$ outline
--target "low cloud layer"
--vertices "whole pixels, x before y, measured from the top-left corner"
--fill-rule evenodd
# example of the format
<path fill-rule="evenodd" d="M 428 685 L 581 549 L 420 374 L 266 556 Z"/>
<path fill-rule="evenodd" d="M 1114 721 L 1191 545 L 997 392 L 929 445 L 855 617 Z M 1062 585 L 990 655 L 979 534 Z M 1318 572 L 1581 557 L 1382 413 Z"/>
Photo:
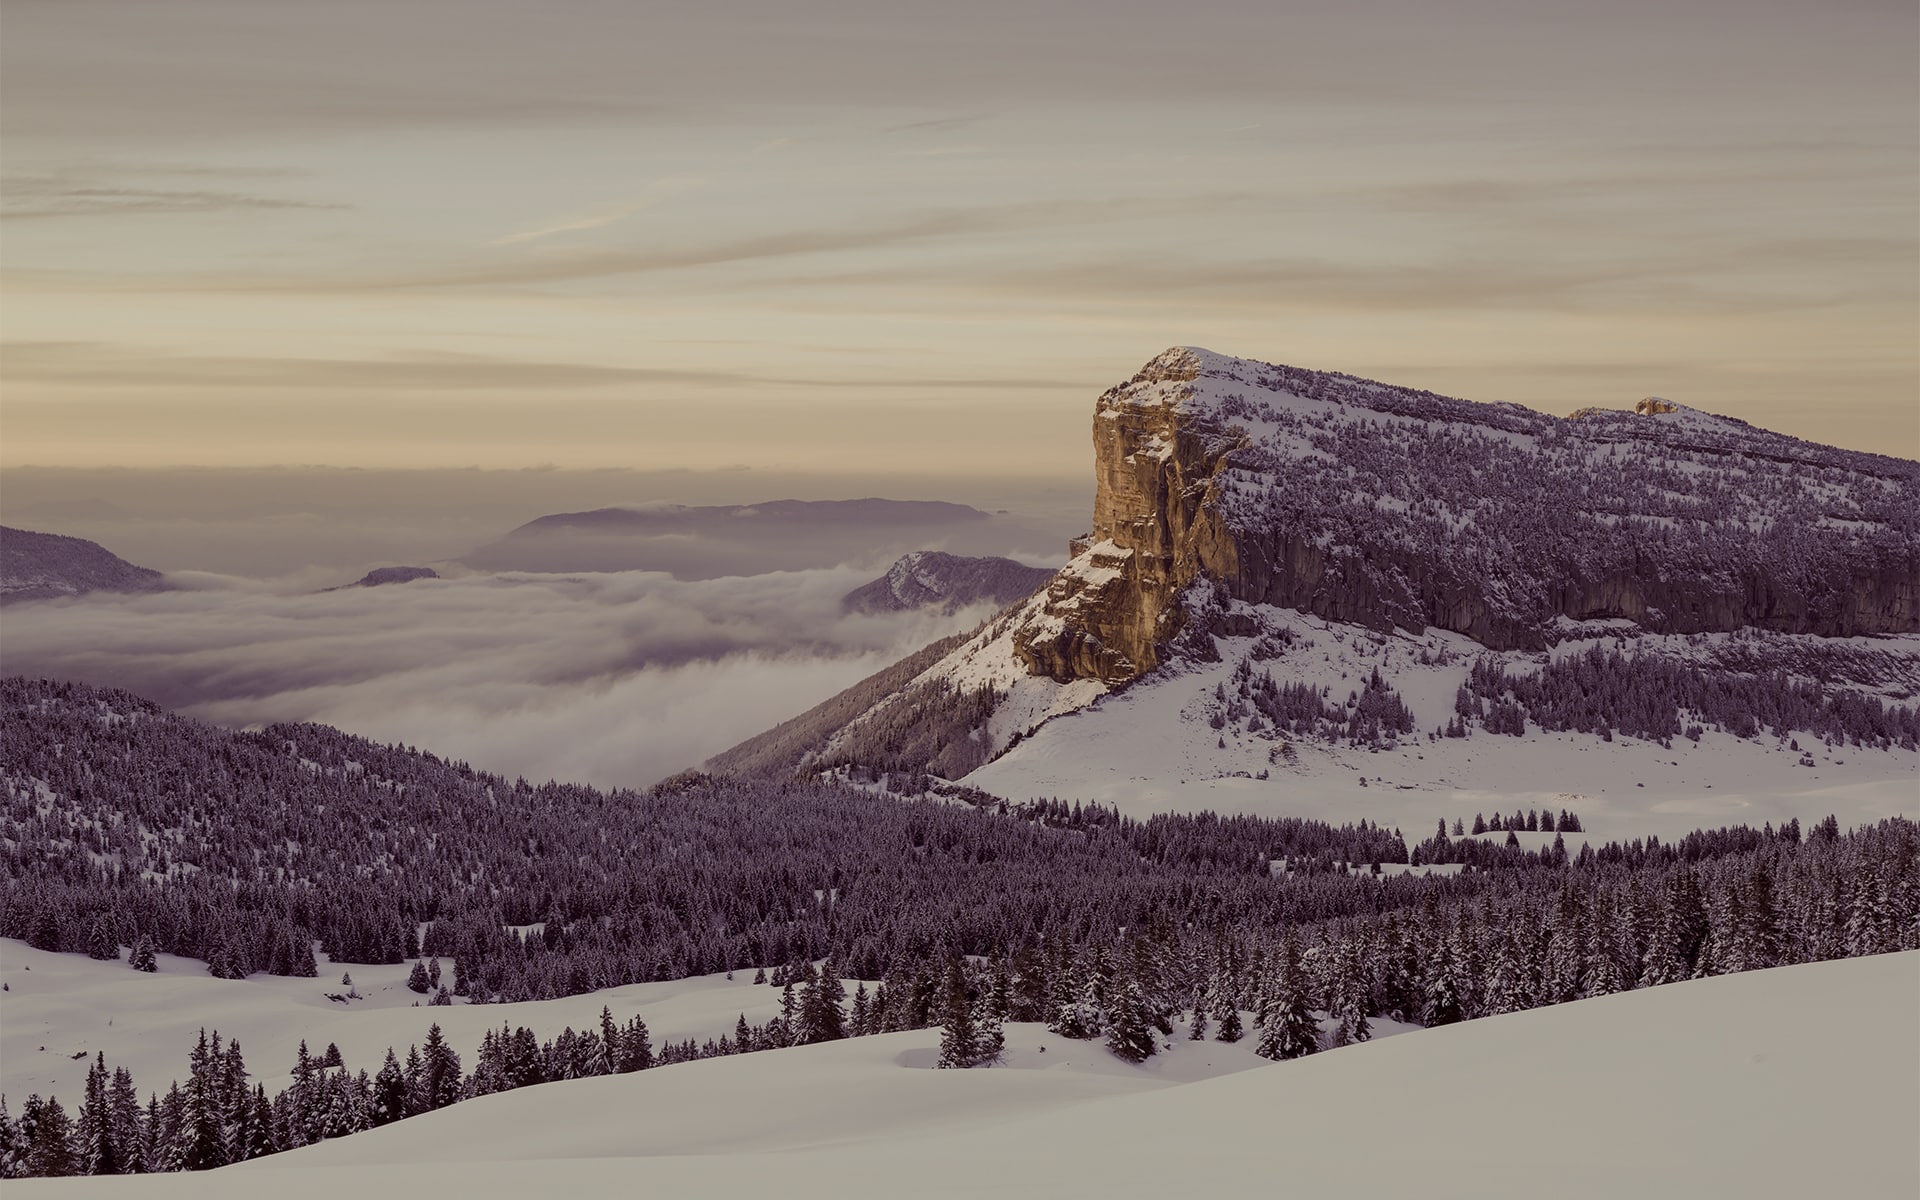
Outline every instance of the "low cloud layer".
<path fill-rule="evenodd" d="M 987 613 L 847 615 L 840 598 L 869 575 L 853 567 L 693 582 L 647 573 L 566 576 L 488 575 L 314 594 L 213 575 L 176 574 L 179 591 L 144 597 L 99 597 L 10 608 L 0 671 L 124 687 L 177 711 L 231 726 L 312 719 L 383 741 L 399 741 L 510 776 L 643 786 L 773 725 L 928 642 Z"/>

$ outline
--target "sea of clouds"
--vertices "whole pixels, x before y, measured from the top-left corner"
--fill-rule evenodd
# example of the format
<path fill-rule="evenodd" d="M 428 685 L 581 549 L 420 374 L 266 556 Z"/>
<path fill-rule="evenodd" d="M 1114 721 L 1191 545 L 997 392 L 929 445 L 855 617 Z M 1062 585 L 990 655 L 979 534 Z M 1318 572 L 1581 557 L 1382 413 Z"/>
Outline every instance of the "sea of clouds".
<path fill-rule="evenodd" d="M 185 571 L 168 576 L 176 590 L 139 596 L 101 595 L 8 607 L 0 647 L 0 673 L 71 679 L 128 689 L 175 711 L 233 727 L 315 720 L 385 742 L 400 742 L 510 776 L 644 787 L 782 721 L 939 637 L 977 623 L 991 610 L 861 615 L 843 612 L 841 598 L 876 572 L 845 566 L 696 581 L 650 572 L 559 575 L 500 573 L 322 592 L 308 574 L 266 581 Z"/>

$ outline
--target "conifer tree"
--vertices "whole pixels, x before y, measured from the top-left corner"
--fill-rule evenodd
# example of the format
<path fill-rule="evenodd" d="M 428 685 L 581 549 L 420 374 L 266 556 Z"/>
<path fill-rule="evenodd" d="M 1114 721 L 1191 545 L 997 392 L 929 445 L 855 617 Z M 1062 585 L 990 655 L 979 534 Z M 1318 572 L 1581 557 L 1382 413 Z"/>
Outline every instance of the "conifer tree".
<path fill-rule="evenodd" d="M 102 1053 L 97 1053 L 84 1083 L 84 1095 L 75 1129 L 75 1147 L 78 1157 L 79 1173 L 90 1175 L 112 1175 L 123 1173 L 122 1158 L 116 1141 L 109 1098 L 109 1078 Z"/>
<path fill-rule="evenodd" d="M 412 1108 L 406 1076 L 393 1049 L 389 1046 L 382 1065 L 374 1078 L 374 1103 L 371 1115 L 372 1123 L 376 1126 L 392 1123 L 409 1116 Z"/>
<path fill-rule="evenodd" d="M 1140 983 L 1130 976 L 1116 980 L 1108 1002 L 1104 1035 L 1108 1049 L 1123 1060 L 1138 1063 L 1152 1056 L 1158 1050 L 1147 1001 Z"/>
<path fill-rule="evenodd" d="M 89 931 L 88 940 L 88 954 L 90 958 L 103 961 L 117 961 L 119 954 L 119 946 L 112 919 L 109 914 L 101 913 L 96 916 Z"/>
<path fill-rule="evenodd" d="M 80 1166 L 74 1145 L 72 1121 L 57 1097 L 43 1100 L 31 1094 L 23 1108 L 16 1136 L 24 1142 L 25 1174 L 36 1177 L 63 1177 L 79 1173 Z"/>
<path fill-rule="evenodd" d="M 640 1015 L 636 1014 L 629 1021 L 622 1038 L 621 1072 L 630 1072 L 648 1069 L 654 1066 L 656 1061 L 648 1027 Z"/>
<path fill-rule="evenodd" d="M 22 1178 L 25 1170 L 23 1149 L 17 1127 L 9 1114 L 5 1098 L 0 1094 L 0 1179 Z"/>
<path fill-rule="evenodd" d="M 435 1023 L 430 1028 L 422 1050 L 424 1094 L 421 1098 L 426 1110 L 431 1111 L 446 1107 L 459 1099 L 462 1078 L 460 1057 L 445 1040 L 439 1025 Z"/>
<path fill-rule="evenodd" d="M 979 1052 L 973 1005 L 969 997 L 962 963 L 957 957 L 949 961 L 941 1010 L 941 1039 L 937 1067 L 947 1069 L 963 1069 L 973 1067 L 978 1060 Z"/>
<path fill-rule="evenodd" d="M 1298 948 L 1292 929 L 1284 933 L 1278 972 L 1260 1006 L 1260 1034 L 1255 1053 L 1273 1060 L 1288 1060 L 1319 1051 L 1319 1028 L 1311 1010 Z"/>
<path fill-rule="evenodd" d="M 1235 1043 L 1244 1036 L 1244 1027 L 1237 1001 L 1229 986 L 1218 985 L 1210 989 L 1214 998 L 1213 1014 L 1216 1027 L 1215 1040 L 1225 1043 Z"/>
<path fill-rule="evenodd" d="M 825 960 L 816 975 L 807 980 L 799 1008 L 799 1042 L 807 1044 L 840 1039 L 846 1036 L 844 1017 L 840 1005 L 845 996 L 845 991 L 836 974 L 831 960 Z"/>

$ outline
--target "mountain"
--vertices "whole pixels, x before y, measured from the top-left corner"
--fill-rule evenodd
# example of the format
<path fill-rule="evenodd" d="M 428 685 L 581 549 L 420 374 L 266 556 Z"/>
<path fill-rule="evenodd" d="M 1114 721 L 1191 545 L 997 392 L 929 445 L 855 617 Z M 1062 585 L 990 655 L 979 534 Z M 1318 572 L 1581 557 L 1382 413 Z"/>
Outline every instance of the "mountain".
<path fill-rule="evenodd" d="M 1027 597 L 1055 576 L 1053 568 L 1033 567 L 1002 557 L 965 557 L 934 551 L 913 551 L 897 560 L 885 575 L 847 594 L 844 603 L 848 611 L 872 614 L 938 606 L 950 613 L 967 606 L 987 601 L 1002 606 Z"/>
<path fill-rule="evenodd" d="M 1259 795 L 1224 798 L 1254 808 L 1280 804 L 1280 778 L 1390 779 L 1396 788 L 1535 789 L 1560 776 L 1565 787 L 1780 785 L 1782 766 L 1849 783 L 1911 785 L 1920 730 L 1920 620 L 1920 463 L 1808 443 L 1660 400 L 1568 418 L 1182 348 L 1167 351 L 1096 403 L 1094 527 L 1043 591 L 997 618 L 878 704 L 850 718 L 835 700 L 794 722 L 778 760 L 872 777 L 938 775 L 1014 798 L 1073 794 L 1153 811 L 1180 806 L 1170 790 L 1197 780 L 1243 780 Z M 1852 743 L 1892 755 L 1849 763 L 1831 748 Z M 1675 741 L 1714 751 L 1683 765 L 1671 752 Z M 1822 754 L 1801 750 L 1796 734 L 1819 739 Z"/>
<path fill-rule="evenodd" d="M 353 583 L 344 587 L 374 587 L 408 583 L 420 580 L 442 578 L 434 568 L 415 566 L 390 566 L 372 569 Z M 328 590 L 342 590 L 336 587 Z"/>
<path fill-rule="evenodd" d="M 0 526 L 0 603 L 83 595 L 95 591 L 131 593 L 164 590 L 162 573 L 126 562 L 92 541 L 71 537 Z"/>
<path fill-rule="evenodd" d="M 836 566 L 847 562 L 883 560 L 917 548 L 938 545 L 960 552 L 1003 553 L 1044 544 L 1035 531 L 970 506 L 945 502 L 866 499 L 820 501 L 781 500 L 751 505 L 648 505 L 556 514 L 535 519 L 465 557 L 465 564 L 480 569 L 554 572 L 647 570 L 669 572 L 684 580 Z"/>

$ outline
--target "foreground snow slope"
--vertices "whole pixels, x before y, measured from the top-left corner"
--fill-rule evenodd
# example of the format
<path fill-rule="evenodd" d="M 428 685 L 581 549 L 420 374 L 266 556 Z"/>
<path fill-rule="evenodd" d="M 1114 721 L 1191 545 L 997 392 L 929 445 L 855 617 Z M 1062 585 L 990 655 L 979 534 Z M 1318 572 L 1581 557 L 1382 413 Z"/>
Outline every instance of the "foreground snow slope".
<path fill-rule="evenodd" d="M 1076 1066 L 967 1072 L 925 1071 L 937 1034 L 927 1031 L 695 1064 L 490 1097 L 381 1131 L 203 1176 L 29 1182 L 11 1189 L 21 1196 L 331 1197 L 354 1194 L 741 1196 L 1234 1196 L 1282 1185 L 1287 1195 L 1556 1196 L 1913 1197 L 1920 1189 L 1913 1135 L 1920 1122 L 1920 954 L 1906 953 L 1708 979 L 1469 1023 L 1169 1087 L 1084 1046 L 1067 1050 Z M 1057 1057 L 1026 1049 L 1014 1055 L 1017 1069 Z M 1045 1036 L 1014 1030 L 1016 1048 Z M 1170 1055 L 1229 1053 L 1187 1046 Z"/>

